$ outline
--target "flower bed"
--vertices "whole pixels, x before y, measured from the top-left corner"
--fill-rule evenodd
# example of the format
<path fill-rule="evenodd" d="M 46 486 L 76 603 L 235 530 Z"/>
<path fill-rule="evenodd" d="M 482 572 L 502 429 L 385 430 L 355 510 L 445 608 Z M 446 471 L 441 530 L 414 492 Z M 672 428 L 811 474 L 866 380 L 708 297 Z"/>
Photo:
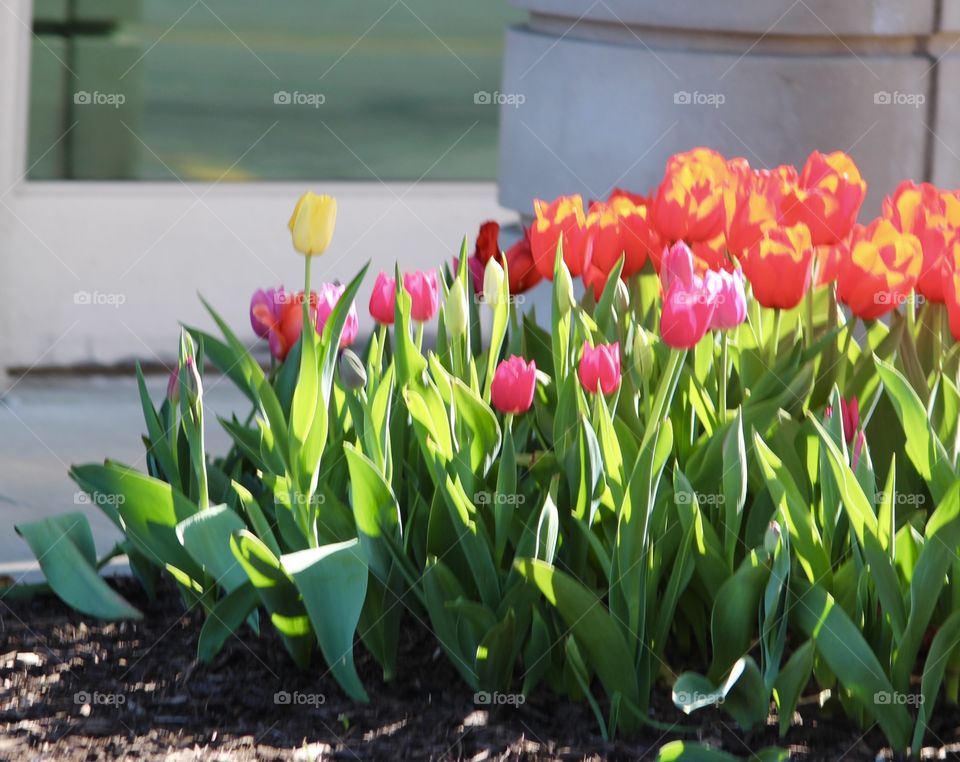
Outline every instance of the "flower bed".
<path fill-rule="evenodd" d="M 70 475 L 122 529 L 132 569 L 149 591 L 163 569 L 176 580 L 185 605 L 205 612 L 197 656 L 208 663 L 237 629 L 274 627 L 294 664 L 331 675 L 357 703 L 370 698 L 353 662 L 356 641 L 393 679 L 402 628 L 425 628 L 481 704 L 549 692 L 588 704 L 605 738 L 659 725 L 649 712 L 653 697 L 667 695 L 686 713 L 717 706 L 743 728 L 766 724 L 772 705 L 784 734 L 802 697 L 814 695 L 868 727 L 876 722 L 895 751 L 918 750 L 937 701 L 956 702 L 960 685 L 960 560 L 958 378 L 960 196 L 925 185 L 902 184 L 870 225 L 854 224 L 867 187 L 848 156 L 813 154 L 801 172 L 787 166 L 764 172 L 701 148 L 670 159 L 661 185 L 648 198 L 621 190 L 584 208 L 579 196 L 535 203 L 536 219 L 520 243 L 502 254 L 491 226 L 443 272 L 378 274 L 369 307 L 379 326 L 358 355 L 356 297 L 367 268 L 348 284 L 311 288 L 311 262 L 331 244 L 336 201 L 306 193 L 289 222 L 295 248 L 305 256 L 305 289 L 258 291 L 251 303 L 251 326 L 268 343 L 275 362 L 266 371 L 211 307 L 218 334 L 187 326 L 181 334 L 179 367 L 158 407 L 141 379 L 148 475 L 114 462 L 75 466 Z M 75 514 L 17 527 L 37 555 L 53 590 L 80 611 L 113 620 L 142 614 L 100 579 L 86 517 Z M 219 420 L 235 444 L 227 455 L 212 457 L 204 448 L 203 377 L 209 363 L 229 377 L 251 401 L 248 415 Z M 546 279 L 553 294 L 548 321 L 517 311 L 516 295 Z M 436 320 L 436 347 L 424 348 L 425 324 Z M 573 296 L 576 276 L 587 288 L 581 304 Z M 489 335 L 481 341 L 482 313 L 489 313 Z"/>

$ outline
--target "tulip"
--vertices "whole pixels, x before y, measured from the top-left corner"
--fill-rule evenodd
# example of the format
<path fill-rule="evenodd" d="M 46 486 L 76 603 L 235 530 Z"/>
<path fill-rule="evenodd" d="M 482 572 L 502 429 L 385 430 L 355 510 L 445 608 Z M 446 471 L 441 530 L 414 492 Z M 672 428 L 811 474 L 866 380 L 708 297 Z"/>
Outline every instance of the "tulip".
<path fill-rule="evenodd" d="M 740 261 L 744 274 L 751 284 L 754 296 L 761 305 L 768 308 L 791 309 L 800 303 L 809 286 L 814 253 L 809 231 L 804 224 L 788 227 L 777 227 L 766 230 L 762 239 L 749 248 Z"/>
<path fill-rule="evenodd" d="M 274 325 L 270 326 L 269 340 L 270 350 L 274 358 L 280 361 L 284 360 L 301 335 L 303 322 L 303 313 L 304 295 L 302 291 L 294 294 L 290 294 L 282 306 L 279 319 Z M 311 291 L 309 307 L 312 320 L 316 321 L 317 313 L 318 295 Z"/>
<path fill-rule="evenodd" d="M 947 276 L 945 280 L 945 296 L 950 330 L 952 335 L 956 341 L 960 341 L 960 260 L 960 256 L 955 256 L 954 265 L 951 272 Z"/>
<path fill-rule="evenodd" d="M 298 201 L 288 224 L 292 236 L 294 248 L 306 256 L 321 255 L 329 246 L 335 227 L 337 208 L 336 200 L 328 195 L 319 195 L 307 191 Z"/>
<path fill-rule="evenodd" d="M 496 259 L 490 259 L 486 264 L 483 281 L 483 290 L 482 290 L 484 301 L 492 307 L 498 305 L 502 300 L 502 293 L 505 275 L 503 269 Z"/>
<path fill-rule="evenodd" d="M 709 330 L 717 305 L 717 297 L 721 288 L 720 277 L 717 272 L 709 271 L 702 277 L 694 273 L 693 254 L 687 246 L 681 242 L 672 247 L 664 256 L 661 272 L 661 281 L 664 291 L 664 302 L 660 319 L 661 337 L 669 346 L 680 349 L 689 349 L 696 345 Z"/>
<path fill-rule="evenodd" d="M 768 527 L 764 535 L 764 548 L 768 554 L 772 555 L 776 550 L 780 543 L 782 535 L 782 531 L 778 522 L 773 521 L 769 523 Z"/>
<path fill-rule="evenodd" d="M 317 330 L 321 335 L 330 316 L 345 291 L 345 287 L 337 283 L 322 283 L 317 294 L 311 294 L 311 300 L 316 299 L 316 322 Z M 343 327 L 339 344 L 341 349 L 353 343 L 357 336 L 359 329 L 359 319 L 355 303 L 351 303 Z"/>
<path fill-rule="evenodd" d="M 855 394 L 848 399 L 840 397 L 841 417 L 841 421 L 843 436 L 848 445 L 852 443 L 858 429 L 860 420 L 858 399 Z M 832 405 L 827 405 L 825 409 L 825 418 L 828 420 L 832 418 L 834 410 Z"/>
<path fill-rule="evenodd" d="M 413 320 L 422 323 L 429 321 L 436 315 L 439 307 L 439 282 L 437 272 L 434 270 L 409 272 L 403 275 L 404 289 L 411 295 L 411 316 Z"/>
<path fill-rule="evenodd" d="M 792 166 L 780 166 L 772 170 L 752 171 L 749 176 L 742 179 L 740 186 L 726 193 L 726 247 L 734 257 L 739 257 L 764 236 L 764 231 L 780 223 L 780 210 L 785 196 L 798 182 L 797 172 Z"/>
<path fill-rule="evenodd" d="M 396 285 L 394 278 L 381 271 L 375 281 L 369 304 L 369 313 L 377 323 L 383 325 L 392 325 L 395 319 Z"/>
<path fill-rule="evenodd" d="M 946 301 L 944 288 L 949 264 L 949 258 L 960 219 L 960 202 L 927 182 L 918 186 L 906 180 L 897 189 L 892 197 L 887 197 L 883 203 L 883 216 L 889 219 L 900 232 L 914 234 L 921 243 L 923 262 L 916 288 L 928 301 L 939 303 Z"/>
<path fill-rule="evenodd" d="M 254 292 L 251 298 L 249 314 L 251 325 L 256 335 L 261 338 L 266 338 L 269 334 L 271 326 L 276 324 L 280 317 L 283 304 L 288 297 L 282 285 L 277 288 L 259 289 Z"/>
<path fill-rule="evenodd" d="M 840 264 L 837 281 L 837 296 L 856 316 L 866 320 L 879 317 L 889 312 L 906 299 L 915 286 L 922 267 L 923 255 L 920 242 L 913 234 L 900 233 L 888 219 L 878 218 L 867 227 L 858 226 L 853 233 L 847 255 Z"/>
<path fill-rule="evenodd" d="M 717 272 L 720 285 L 717 297 L 717 305 L 710 325 L 711 329 L 718 330 L 731 329 L 743 323 L 746 319 L 747 309 L 743 278 L 742 274 L 739 270 L 731 272 L 723 270 Z"/>
<path fill-rule="evenodd" d="M 855 472 L 858 467 L 864 446 L 865 446 L 865 435 L 863 431 L 858 431 L 851 456 L 851 467 Z"/>
<path fill-rule="evenodd" d="M 852 229 L 865 196 L 867 186 L 851 158 L 842 152 L 837 152 L 826 155 L 814 151 L 809 157 L 800 176 L 798 185 L 787 193 L 783 201 L 782 213 L 785 224 L 792 225 L 802 222 L 809 228 L 813 244 L 817 246 L 837 243 L 847 237 Z"/>
<path fill-rule="evenodd" d="M 644 328 L 638 325 L 636 331 L 633 342 L 632 359 L 641 380 L 649 381 L 653 374 L 655 362 L 655 354 L 651 342 Z"/>
<path fill-rule="evenodd" d="M 668 162 L 665 173 L 654 200 L 652 219 L 661 236 L 668 241 L 684 240 L 688 242 L 708 240 L 723 232 L 725 217 L 724 194 L 731 177 L 727 163 L 719 153 L 706 148 L 697 148 L 691 151 L 674 155 Z"/>
<path fill-rule="evenodd" d="M 496 370 L 491 385 L 491 404 L 502 413 L 509 414 L 520 414 L 528 410 L 532 406 L 536 383 L 536 366 L 533 360 L 528 363 L 518 356 L 512 356 L 508 359 L 501 361 Z"/>
<path fill-rule="evenodd" d="M 639 204 L 622 194 L 613 196 L 606 202 L 592 202 L 586 220 L 588 233 L 591 237 L 591 264 L 605 274 L 609 274 L 620 257 L 624 257 L 622 275 L 629 276 L 640 271 L 649 257 L 658 257 L 662 246 L 659 236 L 649 219 L 648 206 Z"/>
<path fill-rule="evenodd" d="M 498 241 L 499 237 L 500 225 L 494 221 L 485 221 L 480 227 L 475 246 L 474 256 L 485 266 L 487 261 L 493 257 L 497 257 L 501 254 Z"/>
<path fill-rule="evenodd" d="M 461 336 L 465 334 L 468 326 L 468 306 L 466 293 L 461 279 L 457 276 L 453 282 L 447 295 L 444 312 L 445 325 L 452 336 Z"/>
<path fill-rule="evenodd" d="M 198 371 L 197 371 L 193 356 L 186 359 L 188 388 L 191 396 L 194 401 L 202 393 L 202 382 Z M 174 405 L 178 404 L 180 399 L 180 371 L 182 367 L 178 362 L 177 368 L 170 372 L 166 393 L 166 398 Z"/>
<path fill-rule="evenodd" d="M 555 258 L 558 242 L 562 241 L 563 258 L 569 269 L 572 276 L 579 277 L 587 267 L 590 258 L 589 237 L 586 225 L 586 219 L 581 196 L 578 194 L 570 196 L 564 196 L 547 203 L 538 199 L 534 201 L 535 220 L 530 229 L 530 242 L 533 261 L 537 269 L 543 277 L 549 280 L 553 279 Z"/>
<path fill-rule="evenodd" d="M 611 344 L 600 344 L 594 347 L 585 341 L 578 370 L 578 375 L 581 383 L 585 390 L 594 394 L 601 392 L 605 395 L 613 393 L 619 387 L 621 379 L 620 347 L 618 342 Z"/>
<path fill-rule="evenodd" d="M 529 228 L 524 230 L 524 236 L 511 246 L 503 256 L 508 264 L 507 271 L 509 282 L 509 291 L 511 295 L 523 294 L 538 284 L 543 278 L 534 261 L 530 241 L 530 233 Z"/>

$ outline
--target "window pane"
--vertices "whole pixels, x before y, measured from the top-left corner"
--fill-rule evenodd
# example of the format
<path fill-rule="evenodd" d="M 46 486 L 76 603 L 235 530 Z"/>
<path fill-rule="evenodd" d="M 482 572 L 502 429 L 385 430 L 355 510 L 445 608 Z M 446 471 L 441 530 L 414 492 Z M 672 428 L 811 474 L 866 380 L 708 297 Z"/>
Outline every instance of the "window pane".
<path fill-rule="evenodd" d="M 522 17 L 503 0 L 470 3 L 447 0 L 286 0 L 271 3 L 255 0 L 38 0 L 35 6 L 30 137 L 30 179 L 285 180 L 313 178 L 371 180 L 452 180 L 493 179 L 496 164 L 497 106 L 483 95 L 498 90 L 504 27 Z"/>

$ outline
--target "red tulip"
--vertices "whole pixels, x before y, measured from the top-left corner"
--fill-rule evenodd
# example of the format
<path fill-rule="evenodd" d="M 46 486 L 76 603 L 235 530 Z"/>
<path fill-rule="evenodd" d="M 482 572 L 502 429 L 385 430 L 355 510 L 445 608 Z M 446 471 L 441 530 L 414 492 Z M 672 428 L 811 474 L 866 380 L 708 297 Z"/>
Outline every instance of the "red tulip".
<path fill-rule="evenodd" d="M 594 394 L 601 392 L 605 395 L 611 394 L 619 387 L 621 379 L 621 368 L 619 343 L 607 344 L 600 344 L 594 347 L 585 341 L 578 370 L 579 379 L 585 390 Z"/>
<path fill-rule="evenodd" d="M 809 231 L 805 225 L 799 224 L 791 227 L 774 227 L 766 230 L 763 237 L 746 251 L 740 260 L 744 274 L 751 284 L 754 296 L 762 306 L 770 308 L 789 309 L 798 305 L 809 287 L 814 253 Z"/>
<path fill-rule="evenodd" d="M 506 260 L 509 282 L 509 291 L 511 295 L 523 294 L 538 284 L 543 278 L 535 263 L 530 242 L 530 233 L 529 228 L 524 230 L 524 235 L 506 251 L 503 256 Z"/>
<path fill-rule="evenodd" d="M 920 240 L 923 256 L 923 262 L 916 288 L 927 300 L 940 303 L 945 301 L 945 280 L 950 264 L 948 260 L 960 221 L 960 202 L 953 196 L 942 192 L 930 183 L 918 185 L 906 180 L 897 189 L 892 197 L 887 197 L 883 203 L 883 216 L 889 219 L 900 232 L 913 234 Z"/>
<path fill-rule="evenodd" d="M 684 240 L 688 242 L 710 240 L 723 232 L 725 218 L 724 195 L 731 178 L 730 170 L 724 158 L 718 153 L 706 148 L 697 148 L 691 151 L 674 155 L 669 159 L 663 179 L 658 189 L 653 206 L 653 223 L 663 238 L 669 241 Z"/>
<path fill-rule="evenodd" d="M 518 356 L 512 356 L 508 359 L 501 361 L 496 370 L 491 385 L 491 404 L 502 413 L 511 414 L 520 414 L 528 410 L 532 406 L 536 383 L 536 366 L 533 360 L 528 363 Z"/>
<path fill-rule="evenodd" d="M 382 325 L 393 325 L 395 318 L 396 288 L 395 278 L 389 276 L 381 270 L 375 281 L 369 304 L 369 312 L 376 322 Z"/>
<path fill-rule="evenodd" d="M 278 360 L 282 361 L 286 358 L 290 350 L 300 338 L 302 331 L 304 294 L 302 291 L 288 296 L 287 300 L 283 303 L 279 320 L 270 326 L 269 341 L 271 354 Z M 315 324 L 317 315 L 318 297 L 315 292 L 311 292 L 310 299 L 310 315 Z"/>
<path fill-rule="evenodd" d="M 802 222 L 809 228 L 813 245 L 834 244 L 846 238 L 853 227 L 866 193 L 866 186 L 857 167 L 850 157 L 840 151 L 826 155 L 814 151 L 807 160 L 797 186 L 786 194 L 782 207 L 783 222 L 791 226 Z"/>
<path fill-rule="evenodd" d="M 538 270 L 545 279 L 552 280 L 557 246 L 562 237 L 563 258 L 572 276 L 579 277 L 589 264 L 590 254 L 586 220 L 581 195 L 576 195 L 560 197 L 549 204 L 540 200 L 534 200 L 535 220 L 530 229 L 530 241 L 533 260 Z"/>
<path fill-rule="evenodd" d="M 423 272 L 419 271 L 404 273 L 403 277 L 404 289 L 411 295 L 411 318 L 420 323 L 431 320 L 437 313 L 439 306 L 439 283 L 436 269 Z"/>
<path fill-rule="evenodd" d="M 487 221 L 481 224 L 475 246 L 474 256 L 485 266 L 487 261 L 492 257 L 500 255 L 499 240 L 500 225 L 495 221 Z"/>
<path fill-rule="evenodd" d="M 858 226 L 852 236 L 848 252 L 840 264 L 837 281 L 837 295 L 839 300 L 848 306 L 855 315 L 863 319 L 874 319 L 889 312 L 906 299 L 915 286 L 922 267 L 923 255 L 920 242 L 914 235 L 900 233 L 888 219 L 878 218 L 867 227 Z"/>
<path fill-rule="evenodd" d="M 960 251 L 951 256 L 949 261 L 951 265 L 950 271 L 945 279 L 945 299 L 951 333 L 956 341 L 960 341 Z"/>

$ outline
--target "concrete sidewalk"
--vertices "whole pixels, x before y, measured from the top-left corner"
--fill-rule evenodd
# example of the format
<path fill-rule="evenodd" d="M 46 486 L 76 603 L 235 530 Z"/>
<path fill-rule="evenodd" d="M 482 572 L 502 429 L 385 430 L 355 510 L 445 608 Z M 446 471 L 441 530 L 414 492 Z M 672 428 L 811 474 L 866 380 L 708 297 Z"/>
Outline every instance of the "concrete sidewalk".
<path fill-rule="evenodd" d="M 130 377 L 46 378 L 24 378 L 0 398 L 0 573 L 34 582 L 40 576 L 30 548 L 14 531 L 15 524 L 78 509 L 88 514 L 99 554 L 106 553 L 121 536 L 97 507 L 85 501 L 67 473 L 72 464 L 102 462 L 106 456 L 145 471 L 144 449 L 140 437 L 145 430 L 135 378 Z M 208 375 L 205 391 L 207 404 L 206 429 L 208 452 L 225 453 L 229 441 L 215 417 L 236 411 L 242 418 L 249 410 L 249 404 L 227 378 Z M 154 400 L 161 400 L 168 380 L 153 376 L 147 382 Z"/>

